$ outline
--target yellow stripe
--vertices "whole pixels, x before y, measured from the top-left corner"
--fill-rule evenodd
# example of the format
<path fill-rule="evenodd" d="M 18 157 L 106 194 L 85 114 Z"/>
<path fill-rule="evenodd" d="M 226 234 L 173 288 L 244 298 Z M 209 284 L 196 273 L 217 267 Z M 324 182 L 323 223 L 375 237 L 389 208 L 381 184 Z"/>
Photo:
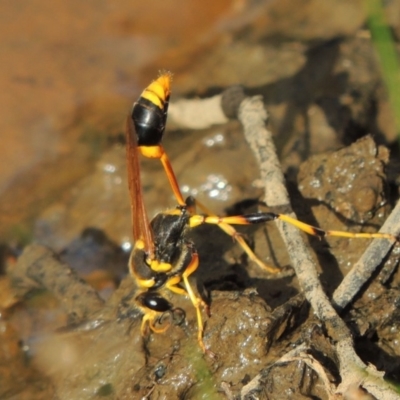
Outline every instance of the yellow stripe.
<path fill-rule="evenodd" d="M 288 216 L 284 214 L 278 214 L 278 219 L 286 222 L 309 234 L 312 235 L 320 236 L 324 236 L 325 232 L 324 231 L 295 219 Z M 318 232 L 322 232 L 319 235 Z"/>
<path fill-rule="evenodd" d="M 182 210 L 178 208 L 173 208 L 175 209 L 170 209 L 163 212 L 163 214 L 169 215 L 173 215 L 178 216 L 182 214 Z"/>
<path fill-rule="evenodd" d="M 204 223 L 205 223 L 205 217 L 200 215 L 194 215 L 190 217 L 189 222 L 189 226 L 193 228 L 194 227 L 198 226 Z"/>
<path fill-rule="evenodd" d="M 157 260 L 153 260 L 150 265 L 150 267 L 153 271 L 158 272 L 167 272 L 171 270 L 172 269 L 172 265 L 170 263 L 160 262 Z"/>
<path fill-rule="evenodd" d="M 137 283 L 139 287 L 144 288 L 149 288 L 153 287 L 155 283 L 154 279 L 139 279 L 137 276 L 136 279 L 136 283 Z"/>
<path fill-rule="evenodd" d="M 139 239 L 140 240 L 137 240 L 134 246 L 134 249 L 143 250 L 145 248 L 145 244 L 143 240 Z"/>
<path fill-rule="evenodd" d="M 170 94 L 171 73 L 167 72 L 161 75 L 146 88 L 142 93 L 140 97 L 146 99 L 158 107 L 158 108 L 163 109 L 164 107 L 164 103 L 166 99 Z"/>
<path fill-rule="evenodd" d="M 161 146 L 157 145 L 153 146 L 140 146 L 139 149 L 142 155 L 148 158 L 154 158 L 158 159 L 161 158 L 164 152 L 163 148 Z"/>

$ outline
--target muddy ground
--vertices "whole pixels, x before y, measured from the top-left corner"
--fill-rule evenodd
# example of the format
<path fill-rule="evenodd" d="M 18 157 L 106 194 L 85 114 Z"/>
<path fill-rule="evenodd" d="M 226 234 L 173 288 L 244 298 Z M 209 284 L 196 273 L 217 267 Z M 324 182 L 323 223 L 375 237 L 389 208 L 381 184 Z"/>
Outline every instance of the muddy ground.
<path fill-rule="evenodd" d="M 394 125 L 372 45 L 355 2 L 345 2 L 329 10 L 329 4 L 310 3 L 298 13 L 289 13 L 294 6 L 289 2 L 262 2 L 225 14 L 218 31 L 203 33 L 184 41 L 178 55 L 171 38 L 168 49 L 139 68 L 135 91 L 128 85 L 133 72 L 126 72 L 134 61 L 123 58 L 118 67 L 118 57 L 105 67 L 118 70 L 112 78 L 100 70 L 95 76 L 111 86 L 126 87 L 117 94 L 91 87 L 92 96 L 75 107 L 64 103 L 54 114 L 61 138 L 56 147 L 44 136 L 37 139 L 41 144 L 51 143 L 47 155 L 31 168 L 35 155 L 27 156 L 25 168 L 0 195 L 2 247 L 0 286 L 0 399 L 285 399 L 317 399 L 344 398 L 333 393 L 341 378 L 332 339 L 303 296 L 275 223 L 239 229 L 261 260 L 286 272 L 274 277 L 254 264 L 232 240 L 215 226 L 201 226 L 190 232 L 200 255 L 200 267 L 193 276 L 193 284 L 210 306 L 210 317 L 203 313 L 205 324 L 204 341 L 210 352 L 204 356 L 198 346 L 195 310 L 187 298 L 164 291 L 177 310 L 163 322 L 172 324 L 164 334 L 140 335 L 141 314 L 131 301 L 138 288 L 127 272 L 132 233 L 122 125 L 131 103 L 158 69 L 168 67 L 175 71 L 173 99 L 211 96 L 234 84 L 242 84 L 247 95 L 263 95 L 294 211 L 301 220 L 321 228 L 357 232 L 377 232 L 398 200 L 398 147 Z M 185 130 L 171 119 L 164 143 L 185 195 L 193 194 L 217 214 L 238 214 L 269 210 L 258 204 L 263 192 L 258 166 L 244 139 L 242 125 L 234 119 L 225 124 L 196 131 Z M 362 360 L 385 372 L 385 379 L 400 384 L 399 290 L 398 253 L 396 246 L 341 316 L 354 335 L 355 349 Z M 305 237 L 319 266 L 320 281 L 330 297 L 369 244 L 370 239 Z M 144 159 L 141 165 L 146 206 L 150 216 L 176 205 L 159 162 Z M 123 38 L 149 25 L 150 17 L 137 29 L 126 13 L 116 10 L 100 28 L 106 32 L 117 30 Z M 346 398 L 364 398 L 364 392 L 355 388 Z M 93 37 L 88 23 L 87 47 L 92 49 Z M 86 74 L 93 77 L 89 51 Z M 57 103 L 47 91 L 46 104 Z M 394 32 L 398 31 L 396 18 L 392 18 Z M 213 18 L 224 11 L 213 9 Z M 45 126 L 35 122 L 35 131 Z"/>
<path fill-rule="evenodd" d="M 281 357 L 300 344 L 307 346 L 307 351 L 323 365 L 332 383 L 340 383 L 332 345 L 321 324 L 313 315 L 292 275 L 278 279 L 270 276 L 248 260 L 231 240 L 215 227 L 204 226 L 192 232 L 202 260 L 196 278 L 211 307 L 211 316 L 207 318 L 204 338 L 207 348 L 216 355 L 203 355 L 196 342 L 196 316 L 190 301 L 181 296 L 164 293 L 175 306 L 183 310 L 187 318 L 177 317 L 165 334 L 152 334 L 143 338 L 140 333 L 141 314 L 129 301 L 137 291 L 134 282 L 128 275 L 114 292 L 123 274 L 127 256 L 108 238 L 94 229 L 88 229 L 57 256 L 41 245 L 28 246 L 16 264 L 9 266 L 12 287 L 8 305 L 2 315 L 2 398 L 48 398 L 52 396 L 63 399 L 120 398 L 236 398 L 250 381 L 259 374 L 264 378 L 251 398 L 329 398 L 324 382 L 317 372 L 296 358 L 286 362 L 277 362 Z M 390 211 L 385 170 L 388 160 L 388 150 L 376 145 L 368 135 L 354 144 L 332 153 L 314 156 L 300 166 L 298 190 L 293 191 L 293 199 L 303 199 L 299 214 L 307 222 L 355 232 L 364 231 L 373 232 L 381 225 Z M 397 320 L 399 299 L 397 264 L 397 256 L 393 255 L 352 306 L 343 315 L 356 337 L 356 346 L 363 360 L 386 372 L 388 378 L 395 380 L 399 373 Z M 321 241 L 309 238 L 321 268 L 321 279 L 327 292 L 332 292 L 366 247 L 368 240 L 336 238 Z M 288 266 L 288 258 L 272 223 L 247 234 L 256 252 L 266 262 L 283 267 Z M 59 257 L 71 265 L 81 265 L 79 271 L 105 296 L 112 294 L 105 303 L 89 285 L 79 280 L 67 265 L 58 261 Z M 119 144 L 110 152 L 119 152 L 123 160 L 123 148 Z M 79 204 L 84 192 L 79 192 L 73 204 Z M 362 202 L 359 197 L 360 190 L 364 195 Z"/>

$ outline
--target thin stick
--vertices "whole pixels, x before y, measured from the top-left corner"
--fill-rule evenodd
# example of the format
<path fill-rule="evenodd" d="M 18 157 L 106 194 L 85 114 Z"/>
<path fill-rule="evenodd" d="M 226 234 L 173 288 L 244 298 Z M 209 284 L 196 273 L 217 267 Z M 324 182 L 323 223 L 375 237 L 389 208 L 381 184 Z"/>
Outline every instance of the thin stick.
<path fill-rule="evenodd" d="M 265 201 L 270 207 L 288 205 L 290 203 L 283 176 L 277 156 L 271 133 L 264 127 L 267 116 L 261 97 L 248 98 L 243 101 L 239 110 L 239 119 L 243 124 L 246 138 L 255 155 L 260 168 L 261 178 L 265 185 Z M 287 247 L 292 264 L 306 297 L 310 302 L 320 319 L 325 320 L 337 317 L 336 313 L 330 304 L 328 299 L 322 289 L 317 272 L 316 265 L 310 252 L 304 242 L 300 232 L 296 227 L 277 221 L 278 228 Z M 290 216 L 296 218 L 295 214 L 291 211 Z"/>
<path fill-rule="evenodd" d="M 382 262 L 394 244 L 390 240 L 375 239 L 369 245 L 361 257 L 342 281 L 338 288 L 335 291 L 333 295 L 333 303 L 336 309 L 340 311 L 346 307 L 353 299 L 372 275 L 376 269 Z M 400 233 L 400 200 L 380 230 L 380 232 L 389 233 L 397 237 Z"/>

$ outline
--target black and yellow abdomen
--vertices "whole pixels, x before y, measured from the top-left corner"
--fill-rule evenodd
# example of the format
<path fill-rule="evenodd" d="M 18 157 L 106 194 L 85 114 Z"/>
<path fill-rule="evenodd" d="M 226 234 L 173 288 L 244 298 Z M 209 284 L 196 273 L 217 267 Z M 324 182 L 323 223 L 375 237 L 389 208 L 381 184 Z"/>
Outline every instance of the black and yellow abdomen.
<path fill-rule="evenodd" d="M 164 132 L 166 123 L 168 108 L 170 93 L 170 86 L 172 75 L 168 72 L 163 73 L 143 91 L 138 101 L 134 104 L 131 115 L 137 137 L 138 146 L 158 146 L 161 142 Z"/>

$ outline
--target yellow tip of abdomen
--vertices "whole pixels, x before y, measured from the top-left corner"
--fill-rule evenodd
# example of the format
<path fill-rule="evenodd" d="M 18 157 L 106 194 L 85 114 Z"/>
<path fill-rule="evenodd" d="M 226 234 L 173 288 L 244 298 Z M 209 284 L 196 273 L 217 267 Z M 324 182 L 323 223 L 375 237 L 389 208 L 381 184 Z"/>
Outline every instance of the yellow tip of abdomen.
<path fill-rule="evenodd" d="M 165 101 L 170 94 L 170 89 L 172 77 L 172 73 L 168 71 L 161 71 L 159 77 L 155 80 L 145 89 L 141 95 L 141 97 L 147 99 L 161 109 L 163 109 Z"/>
<path fill-rule="evenodd" d="M 156 81 L 160 81 L 160 82 L 164 87 L 167 92 L 170 93 L 170 88 L 173 77 L 173 73 L 167 70 L 161 70 L 160 72 L 159 70 L 159 75 Z"/>

